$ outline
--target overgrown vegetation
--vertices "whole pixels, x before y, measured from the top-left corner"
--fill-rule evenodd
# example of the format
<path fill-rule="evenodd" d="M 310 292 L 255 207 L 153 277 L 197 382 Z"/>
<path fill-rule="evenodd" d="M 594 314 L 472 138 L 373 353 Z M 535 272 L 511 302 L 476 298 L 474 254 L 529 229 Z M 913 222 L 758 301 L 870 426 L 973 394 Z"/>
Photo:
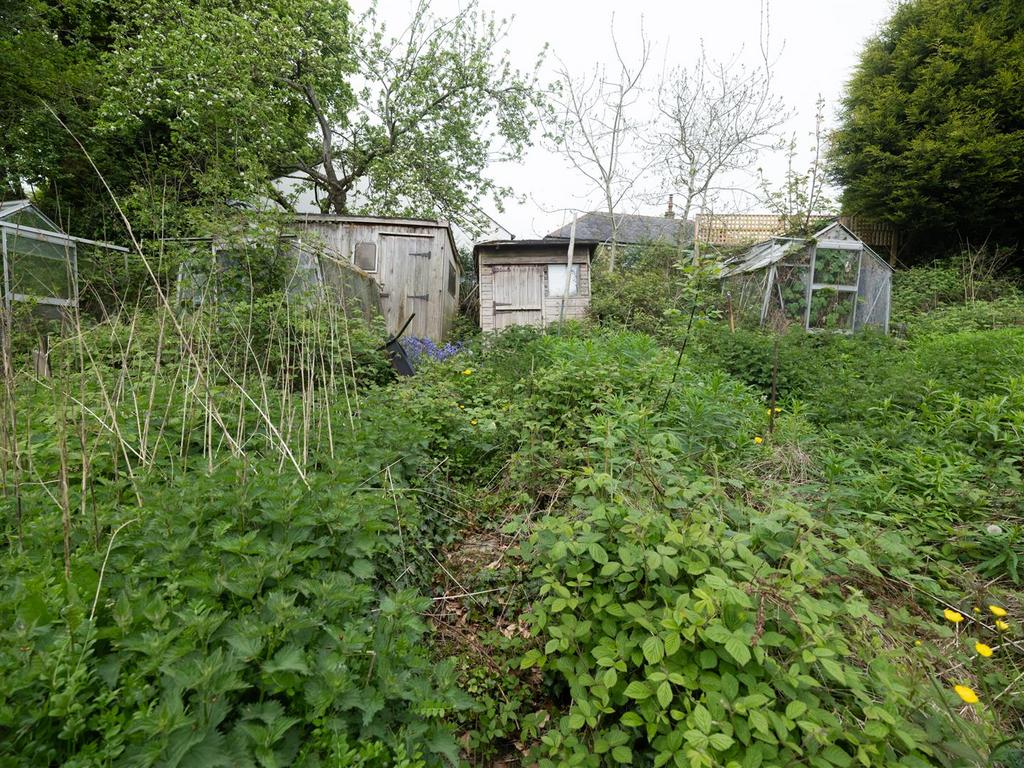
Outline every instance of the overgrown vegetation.
<path fill-rule="evenodd" d="M 261 300 L 209 309 L 176 321 L 163 313 L 124 315 L 90 328 L 67 325 L 51 345 L 52 379 L 38 378 L 14 343 L 3 404 L 4 552 L 0 582 L 3 765 L 480 765 L 499 759 L 546 765 L 1015 765 L 1022 719 L 1019 640 L 1024 434 L 1024 330 L 1009 328 L 895 338 L 797 334 L 774 338 L 708 320 L 709 297 L 681 272 L 678 295 L 661 308 L 660 337 L 616 329 L 569 325 L 547 335 L 526 328 L 468 342 L 448 355 L 422 355 L 417 378 L 395 382 L 382 366 L 377 332 L 341 314 Z M 695 305 L 701 313 L 678 369 L 676 351 Z M 778 410 L 769 414 L 773 367 Z"/>

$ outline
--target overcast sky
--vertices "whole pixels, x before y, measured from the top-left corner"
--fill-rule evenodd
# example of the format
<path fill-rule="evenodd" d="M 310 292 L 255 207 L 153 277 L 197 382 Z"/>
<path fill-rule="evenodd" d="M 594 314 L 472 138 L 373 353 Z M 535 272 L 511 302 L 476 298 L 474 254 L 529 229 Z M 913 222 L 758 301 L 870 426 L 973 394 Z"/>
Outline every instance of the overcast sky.
<path fill-rule="evenodd" d="M 479 0 L 483 8 L 514 19 L 507 42 L 514 64 L 529 70 L 545 43 L 551 47 L 542 74 L 542 81 L 551 81 L 559 59 L 573 72 L 586 73 L 599 63 L 610 63 L 610 34 L 613 12 L 617 40 L 628 57 L 638 55 L 641 22 L 653 47 L 649 71 L 652 87 L 663 68 L 692 63 L 702 39 L 710 57 L 726 60 L 737 55 L 754 64 L 759 56 L 761 0 L 629 0 L 519 0 L 513 3 L 496 0 Z M 863 43 L 892 12 L 893 0 L 769 0 L 770 48 L 776 55 L 774 74 L 775 90 L 795 113 L 785 130 L 788 136 L 795 133 L 802 147 L 801 158 L 808 158 L 816 100 L 820 93 L 826 103 L 826 118 L 831 122 Z M 512 186 L 524 200 L 508 202 L 503 214 L 486 205 L 487 212 L 519 238 L 542 236 L 572 219 L 572 209 L 598 209 L 599 199 L 561 157 L 538 145 L 518 163 L 495 166 L 492 173 L 497 182 Z M 410 16 L 413 0 L 380 0 L 379 9 L 391 32 L 398 33 Z M 768 176 L 780 182 L 786 166 L 783 153 L 758 160 Z M 633 202 L 634 212 L 659 215 L 665 211 L 663 201 Z M 432 0 L 437 14 L 450 15 L 463 5 L 459 0 Z M 755 188 L 754 166 L 749 177 L 734 180 L 738 185 Z M 735 203 L 750 211 L 759 210 L 755 200 Z M 365 0 L 352 0 L 357 13 L 365 7 Z"/>

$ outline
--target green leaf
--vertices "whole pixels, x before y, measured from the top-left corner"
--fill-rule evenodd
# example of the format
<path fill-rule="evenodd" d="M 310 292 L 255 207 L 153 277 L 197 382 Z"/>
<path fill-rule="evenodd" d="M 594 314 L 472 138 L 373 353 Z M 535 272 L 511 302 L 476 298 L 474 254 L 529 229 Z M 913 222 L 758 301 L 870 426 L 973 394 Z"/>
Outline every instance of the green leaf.
<path fill-rule="evenodd" d="M 719 751 L 724 751 L 729 749 L 734 743 L 731 737 L 722 733 L 717 733 L 709 737 L 709 744 L 715 749 Z"/>
<path fill-rule="evenodd" d="M 637 712 L 629 711 L 624 714 L 620 719 L 620 723 L 625 726 L 632 727 L 638 727 L 643 726 L 644 721 Z"/>
<path fill-rule="evenodd" d="M 835 745 L 832 745 L 825 748 L 821 754 L 828 762 L 840 768 L 847 768 L 852 762 L 851 756 L 843 750 Z"/>
<path fill-rule="evenodd" d="M 742 667 L 750 660 L 751 656 L 749 649 L 746 643 L 737 637 L 733 636 L 725 643 L 725 651 Z"/>
<path fill-rule="evenodd" d="M 579 713 L 574 713 L 568 716 L 568 727 L 573 730 L 578 730 L 584 727 L 585 723 L 585 719 L 583 715 Z"/>
<path fill-rule="evenodd" d="M 659 703 L 663 709 L 666 709 L 672 701 L 673 695 L 671 686 L 667 681 L 661 683 L 657 690 L 657 698 Z"/>
<path fill-rule="evenodd" d="M 281 648 L 272 659 L 265 662 L 262 668 L 265 673 L 270 674 L 278 672 L 293 672 L 301 674 L 308 674 L 309 670 L 302 650 L 292 644 Z"/>
<path fill-rule="evenodd" d="M 537 649 L 531 649 L 524 654 L 520 661 L 519 669 L 527 669 L 536 666 L 542 666 L 546 658 L 543 652 Z"/>
<path fill-rule="evenodd" d="M 818 660 L 827 673 L 835 680 L 840 683 L 845 685 L 847 682 L 842 666 L 837 662 L 831 659 L 823 658 Z"/>
<path fill-rule="evenodd" d="M 592 559 L 599 564 L 603 564 L 607 563 L 609 559 L 607 553 L 601 545 L 595 542 L 588 545 L 588 551 Z"/>
<path fill-rule="evenodd" d="M 788 719 L 795 720 L 805 713 L 808 709 L 806 704 L 801 701 L 794 700 L 788 704 L 785 713 Z"/>
<path fill-rule="evenodd" d="M 666 656 L 672 656 L 681 648 L 681 638 L 679 634 L 673 631 L 664 638 L 664 651 Z"/>
<path fill-rule="evenodd" d="M 635 700 L 642 700 L 651 696 L 651 690 L 646 683 L 639 681 L 633 681 L 625 688 L 624 695 Z"/>
<path fill-rule="evenodd" d="M 642 650 L 645 657 L 650 664 L 657 664 L 664 658 L 664 646 L 662 640 L 657 636 L 651 636 L 643 643 Z"/>
<path fill-rule="evenodd" d="M 357 578 L 364 579 L 368 579 L 372 578 L 374 571 L 373 565 L 369 560 L 363 559 L 357 559 L 352 564 L 350 569 Z"/>
<path fill-rule="evenodd" d="M 713 721 L 712 717 L 708 709 L 699 703 L 694 709 L 692 715 L 694 724 L 702 733 L 706 734 L 710 733 L 712 727 Z"/>
<path fill-rule="evenodd" d="M 620 764 L 628 764 L 632 762 L 632 754 L 631 749 L 623 745 L 620 745 L 613 748 L 611 754 L 613 759 Z"/>

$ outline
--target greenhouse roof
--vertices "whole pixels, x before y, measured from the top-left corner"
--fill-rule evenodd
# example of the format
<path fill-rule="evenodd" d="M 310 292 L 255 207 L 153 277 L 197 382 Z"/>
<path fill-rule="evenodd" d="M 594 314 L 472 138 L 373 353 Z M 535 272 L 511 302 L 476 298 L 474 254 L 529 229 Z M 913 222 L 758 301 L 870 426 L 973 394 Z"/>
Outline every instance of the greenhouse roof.
<path fill-rule="evenodd" d="M 837 221 L 833 221 L 810 237 L 777 237 L 755 244 L 742 254 L 724 264 L 721 274 L 721 278 L 757 271 L 781 261 L 792 252 L 820 239 L 829 232 L 838 227 L 844 230 L 861 244 L 864 250 L 872 254 L 882 263 L 889 267 L 883 260 L 852 231 Z"/>

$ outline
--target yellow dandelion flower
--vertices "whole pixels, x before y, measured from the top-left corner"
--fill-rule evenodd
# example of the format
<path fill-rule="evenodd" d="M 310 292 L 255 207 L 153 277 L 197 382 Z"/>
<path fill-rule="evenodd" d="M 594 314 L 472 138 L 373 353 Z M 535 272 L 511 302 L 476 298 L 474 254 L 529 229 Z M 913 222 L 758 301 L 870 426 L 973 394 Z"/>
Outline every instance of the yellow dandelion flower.
<path fill-rule="evenodd" d="M 993 649 L 986 644 L 980 642 L 976 642 L 975 647 L 976 652 L 983 657 L 987 658 L 993 656 Z"/>
<path fill-rule="evenodd" d="M 975 606 L 972 609 L 972 610 L 975 614 L 979 614 L 981 612 L 979 607 Z"/>
<path fill-rule="evenodd" d="M 760 436 L 755 436 L 754 439 L 754 443 L 758 445 L 762 444 L 764 439 Z"/>
<path fill-rule="evenodd" d="M 473 373 L 473 369 L 469 368 L 462 370 L 462 374 L 468 376 L 472 374 Z"/>
<path fill-rule="evenodd" d="M 470 422 L 471 425 L 475 425 L 478 423 L 477 420 L 478 419 L 471 419 Z"/>
<path fill-rule="evenodd" d="M 995 605 L 989 605 L 988 608 L 991 613 L 998 618 L 1002 618 L 1007 615 L 1007 611 L 1003 608 L 999 606 Z"/>
<path fill-rule="evenodd" d="M 964 619 L 963 615 L 958 612 L 948 608 L 943 611 L 944 617 L 949 621 L 955 624 L 962 622 Z"/>
<path fill-rule="evenodd" d="M 954 685 L 954 690 L 957 694 L 965 703 L 970 704 L 978 703 L 979 700 L 977 695 L 970 687 L 962 685 Z"/>
<path fill-rule="evenodd" d="M 996 628 L 1000 631 L 1004 632 L 1010 630 L 1010 625 L 1006 622 L 1000 619 L 995 622 Z"/>
<path fill-rule="evenodd" d="M 922 645 L 922 641 L 916 639 L 914 643 L 915 647 L 919 647 Z"/>

